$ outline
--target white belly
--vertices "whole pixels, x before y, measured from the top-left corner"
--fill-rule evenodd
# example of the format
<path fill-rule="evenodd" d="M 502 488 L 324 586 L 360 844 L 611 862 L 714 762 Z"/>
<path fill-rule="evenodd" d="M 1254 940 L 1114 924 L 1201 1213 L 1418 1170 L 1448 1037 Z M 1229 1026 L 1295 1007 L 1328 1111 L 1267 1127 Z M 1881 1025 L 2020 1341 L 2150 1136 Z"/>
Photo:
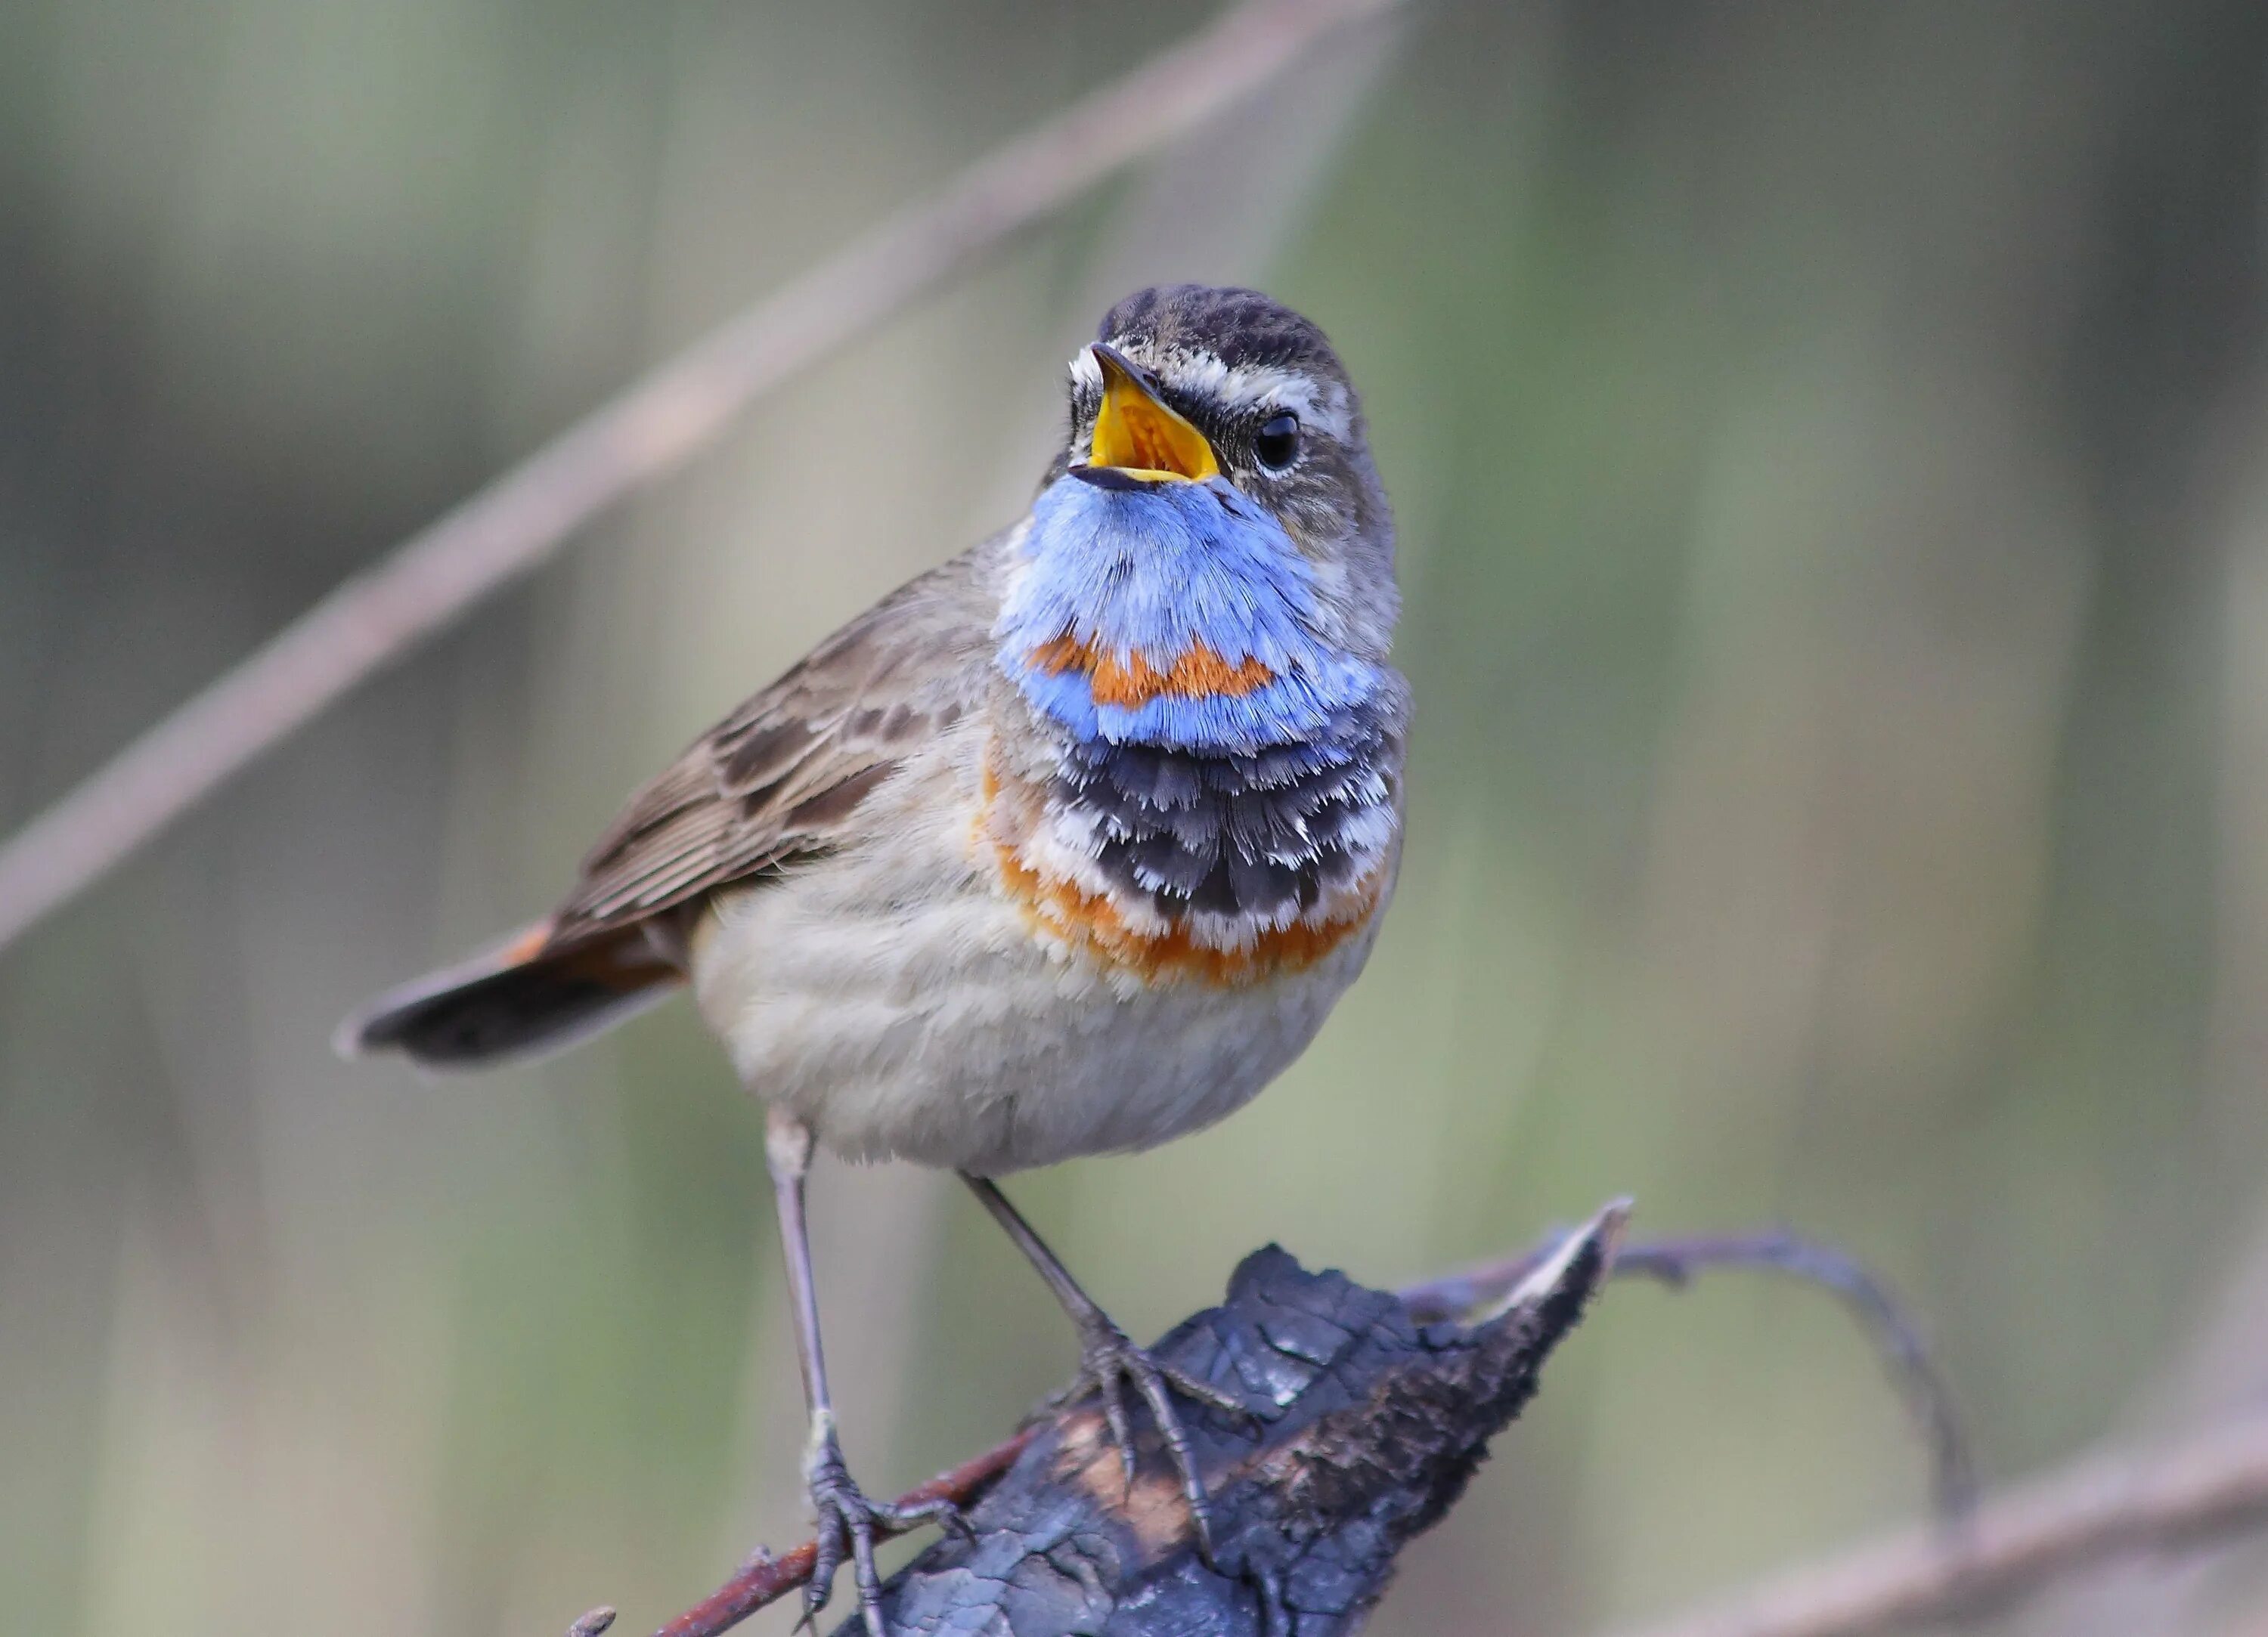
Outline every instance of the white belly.
<path fill-rule="evenodd" d="M 973 845 L 968 826 L 924 818 L 971 811 L 955 800 L 919 801 L 894 781 L 903 804 L 879 828 L 892 840 L 818 861 L 719 903 L 693 941 L 697 1003 L 751 1091 L 806 1119 L 828 1148 L 854 1160 L 895 1157 L 987 1174 L 1160 1142 L 1224 1117 L 1256 1094 L 1307 1046 L 1366 957 L 1377 921 L 1305 969 L 1245 987 L 1224 988 L 1197 981 L 1149 983 L 1038 938 L 1027 912 L 1003 893 L 990 855 Z"/>

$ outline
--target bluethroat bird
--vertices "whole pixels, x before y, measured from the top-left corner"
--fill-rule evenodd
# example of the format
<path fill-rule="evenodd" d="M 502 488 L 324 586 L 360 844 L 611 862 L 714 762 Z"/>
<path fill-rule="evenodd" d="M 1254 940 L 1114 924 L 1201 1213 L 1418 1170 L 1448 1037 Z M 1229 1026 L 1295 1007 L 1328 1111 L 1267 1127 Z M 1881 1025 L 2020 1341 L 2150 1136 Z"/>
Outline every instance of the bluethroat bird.
<path fill-rule="evenodd" d="M 767 1144 L 812 1424 L 804 1472 L 821 1551 L 813 1608 L 848 1553 L 870 1631 L 880 1637 L 875 1537 L 920 1520 L 864 1495 L 845 1469 L 826 1378 L 803 1204 L 814 1146 L 860 1161 L 901 1158 L 957 1171 L 1033 1264 L 1079 1328 L 1083 1357 L 1071 1395 L 1097 1395 L 1131 1479 L 1128 1389 L 1147 1407 L 1178 1472 L 1197 1541 L 1209 1544 L 1204 1501 L 1174 1398 L 1233 1409 L 1214 1388 L 1152 1362 L 1089 1297 L 1001 1192 L 995 1178 L 1024 1167 L 1153 1145 L 1216 1121 L 1247 1102 L 1303 1049 L 1366 960 L 1397 874 L 1408 686 L 1388 660 L 1397 611 L 1393 524 L 1349 377 L 1317 326 L 1256 291 L 1187 285 L 1144 290 L 1117 305 L 1070 364 L 1068 435 L 1021 522 L 886 597 L 733 714 L 630 800 L 556 913 L 492 952 L 386 995 L 342 1028 L 344 1050 L 394 1050 L 431 1068 L 476 1068 L 578 1041 L 686 985 L 767 1115 Z"/>

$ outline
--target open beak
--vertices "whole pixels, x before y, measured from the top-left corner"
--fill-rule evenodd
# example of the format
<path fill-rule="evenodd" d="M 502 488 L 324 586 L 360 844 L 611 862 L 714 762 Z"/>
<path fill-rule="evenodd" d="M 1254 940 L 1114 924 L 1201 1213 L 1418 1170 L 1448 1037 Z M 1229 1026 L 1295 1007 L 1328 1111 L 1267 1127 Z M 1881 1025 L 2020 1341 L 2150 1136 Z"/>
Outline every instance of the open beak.
<path fill-rule="evenodd" d="M 1104 393 L 1094 429 L 1089 464 L 1095 468 L 1108 468 L 1138 481 L 1200 481 L 1219 474 L 1220 468 L 1209 441 L 1197 427 L 1155 396 L 1138 368 L 1114 347 L 1098 341 L 1090 347 L 1103 373 Z"/>

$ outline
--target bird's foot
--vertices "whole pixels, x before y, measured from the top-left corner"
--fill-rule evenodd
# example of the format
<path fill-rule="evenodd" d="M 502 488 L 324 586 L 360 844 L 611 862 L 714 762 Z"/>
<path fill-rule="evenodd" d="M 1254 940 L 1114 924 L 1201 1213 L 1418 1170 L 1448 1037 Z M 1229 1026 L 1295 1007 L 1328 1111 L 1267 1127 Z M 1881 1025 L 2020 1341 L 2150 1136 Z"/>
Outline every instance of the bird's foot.
<path fill-rule="evenodd" d="M 1071 1384 L 1050 1402 L 1071 1405 L 1091 1396 L 1099 1398 L 1130 1489 L 1138 1463 L 1124 1389 L 1131 1385 L 1149 1408 L 1175 1466 L 1199 1549 L 1209 1563 L 1212 1558 L 1211 1522 L 1205 1491 L 1188 1436 L 1171 1399 L 1174 1393 L 1202 1406 L 1248 1420 L 1253 1413 L 1236 1398 L 1174 1367 L 1162 1363 L 1130 1340 L 1116 1325 L 1099 1310 L 1080 1323 L 1082 1350 L 1080 1368 Z"/>
<path fill-rule="evenodd" d="M 974 1534 L 956 1506 L 942 1499 L 909 1506 L 877 1501 L 867 1497 L 849 1476 L 831 1417 L 823 1413 L 814 1420 L 805 1463 L 806 1494 L 816 1519 L 816 1556 L 805 1594 L 805 1611 L 799 1626 L 812 1626 L 830 1598 L 835 1573 L 847 1558 L 853 1567 L 859 1606 L 869 1637 L 887 1637 L 880 1606 L 881 1583 L 875 1560 L 876 1541 L 932 1523 L 966 1538 Z"/>

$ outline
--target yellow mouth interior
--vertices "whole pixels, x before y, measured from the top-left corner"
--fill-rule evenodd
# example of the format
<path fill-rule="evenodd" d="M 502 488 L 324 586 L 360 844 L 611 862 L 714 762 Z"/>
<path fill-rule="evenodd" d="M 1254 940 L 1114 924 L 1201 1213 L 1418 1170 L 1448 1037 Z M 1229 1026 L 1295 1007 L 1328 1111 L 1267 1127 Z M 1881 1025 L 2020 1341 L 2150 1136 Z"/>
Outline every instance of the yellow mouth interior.
<path fill-rule="evenodd" d="M 1104 375 L 1104 394 L 1094 430 L 1090 456 L 1093 466 L 1116 469 L 1139 480 L 1200 481 L 1219 474 L 1219 467 L 1209 441 L 1196 426 L 1155 397 L 1110 351 L 1099 347 L 1094 351 Z"/>

